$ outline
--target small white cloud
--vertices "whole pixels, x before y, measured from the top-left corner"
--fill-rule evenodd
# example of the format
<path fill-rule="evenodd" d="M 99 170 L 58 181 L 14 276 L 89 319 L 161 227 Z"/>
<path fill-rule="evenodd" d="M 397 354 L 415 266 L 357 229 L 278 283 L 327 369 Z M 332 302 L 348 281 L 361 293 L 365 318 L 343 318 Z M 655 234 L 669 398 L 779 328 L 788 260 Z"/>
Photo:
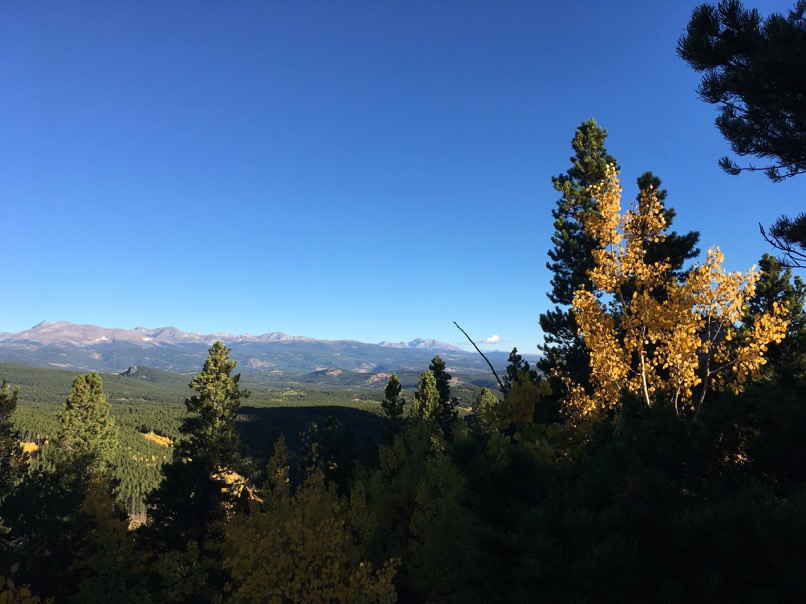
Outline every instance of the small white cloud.
<path fill-rule="evenodd" d="M 496 344 L 501 342 L 501 337 L 498 335 L 494 334 L 482 340 L 482 343 L 487 344 Z"/>

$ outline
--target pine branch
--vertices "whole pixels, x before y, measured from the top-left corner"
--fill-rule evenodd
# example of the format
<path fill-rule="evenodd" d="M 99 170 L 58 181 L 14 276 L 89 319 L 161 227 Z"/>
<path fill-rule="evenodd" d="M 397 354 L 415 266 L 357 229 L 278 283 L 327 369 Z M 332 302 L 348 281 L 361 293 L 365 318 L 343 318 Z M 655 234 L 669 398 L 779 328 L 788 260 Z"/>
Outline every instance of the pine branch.
<path fill-rule="evenodd" d="M 781 266 L 787 268 L 806 268 L 806 253 L 800 251 L 796 248 L 796 244 L 785 239 L 777 235 L 773 232 L 768 234 L 763 225 L 759 223 L 759 227 L 762 237 L 771 245 L 775 248 L 783 252 L 790 259 L 778 258 Z"/>

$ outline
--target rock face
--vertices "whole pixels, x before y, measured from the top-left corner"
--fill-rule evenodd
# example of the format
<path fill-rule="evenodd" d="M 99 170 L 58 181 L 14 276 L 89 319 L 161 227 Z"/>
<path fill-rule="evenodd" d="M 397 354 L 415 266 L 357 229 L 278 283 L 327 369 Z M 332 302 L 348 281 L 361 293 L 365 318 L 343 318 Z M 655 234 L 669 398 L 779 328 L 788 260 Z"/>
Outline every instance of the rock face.
<path fill-rule="evenodd" d="M 249 335 L 187 333 L 173 327 L 124 329 L 72 324 L 67 322 L 43 322 L 30 329 L 14 334 L 0 334 L 0 361 L 16 362 L 34 366 L 55 366 L 83 371 L 122 373 L 148 379 L 146 368 L 189 374 L 197 372 L 204 361 L 209 346 L 219 339 L 232 349 L 232 357 L 237 360 L 241 371 L 259 374 L 283 372 L 305 374 L 325 369 L 369 373 L 425 370 L 434 354 L 439 354 L 453 373 L 489 373 L 489 368 L 479 355 L 435 340 L 417 339 L 409 342 L 372 344 L 348 340 L 320 340 L 274 332 L 257 336 Z M 507 353 L 487 353 L 491 361 L 501 369 L 506 366 Z"/>

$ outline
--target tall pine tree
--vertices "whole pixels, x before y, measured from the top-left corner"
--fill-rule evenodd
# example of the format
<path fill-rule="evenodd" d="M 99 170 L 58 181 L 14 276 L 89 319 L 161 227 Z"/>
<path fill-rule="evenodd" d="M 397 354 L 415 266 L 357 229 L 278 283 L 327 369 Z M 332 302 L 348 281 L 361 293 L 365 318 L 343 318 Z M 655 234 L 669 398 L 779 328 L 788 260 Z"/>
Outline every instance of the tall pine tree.
<path fill-rule="evenodd" d="M 8 500 L 9 518 L 14 517 L 13 535 L 24 542 L 25 546 L 14 550 L 13 555 L 20 564 L 20 575 L 59 601 L 82 601 L 73 597 L 79 590 L 84 578 L 83 562 L 87 552 L 95 549 L 103 538 L 101 527 L 107 520 L 125 528 L 128 524 L 123 509 L 115 507 L 114 491 L 118 481 L 112 476 L 118 448 L 118 429 L 110 413 L 110 406 L 104 393 L 102 379 L 96 372 L 76 376 L 61 415 L 59 431 L 52 446 L 55 469 L 38 469 L 25 476 Z M 108 512 L 94 516 L 87 508 L 102 500 L 108 505 Z"/>
<path fill-rule="evenodd" d="M 597 245 L 582 225 L 584 215 L 596 210 L 595 200 L 587 189 L 604 178 L 607 164 L 616 164 L 616 160 L 608 154 L 604 144 L 608 133 L 592 119 L 579 125 L 571 144 L 575 154 L 571 158 L 572 165 L 565 174 L 552 178 L 553 187 L 562 195 L 552 213 L 555 231 L 552 237 L 553 249 L 548 252 L 550 260 L 546 265 L 552 273 L 551 290 L 547 295 L 555 307 L 540 315 L 539 321 L 544 334 L 544 343 L 540 348 L 545 356 L 536 365 L 547 374 L 556 368 L 566 370 L 577 383 L 587 383 L 589 372 L 587 351 L 577 333 L 577 325 L 570 307 L 575 291 L 580 287 L 588 286 L 587 272 L 594 266 L 592 251 Z"/>
<path fill-rule="evenodd" d="M 437 413 L 437 420 L 445 435 L 450 437 L 452 433 L 452 427 L 458 417 L 457 404 L 457 399 L 451 396 L 450 380 L 452 379 L 452 375 L 447 372 L 445 362 L 437 355 L 432 359 L 429 369 L 432 373 L 435 379 L 436 387 L 439 394 L 439 405 Z"/>
<path fill-rule="evenodd" d="M 20 480 L 25 470 L 25 461 L 26 457 L 20 445 L 20 435 L 12 423 L 11 416 L 16 407 L 19 393 L 19 388 L 12 389 L 4 378 L 0 390 L 0 511 L 4 501 Z M 8 533 L 9 527 L 5 526 L 3 518 L 4 513 L 0 512 L 0 534 Z"/>
<path fill-rule="evenodd" d="M 793 276 L 791 269 L 782 264 L 778 259 L 765 253 L 759 263 L 761 274 L 755 288 L 755 294 L 748 302 L 748 315 L 745 321 L 752 326 L 756 316 L 771 309 L 774 303 L 782 304 L 788 307 L 788 320 L 787 335 L 782 342 L 770 345 L 767 364 L 763 372 L 768 375 L 775 373 L 782 378 L 806 380 L 806 294 L 806 285 L 799 276 Z"/>
<path fill-rule="evenodd" d="M 185 404 L 190 415 L 180 428 L 183 436 L 174 448 L 172 461 L 163 468 L 164 481 L 148 498 L 149 519 L 144 531 L 145 543 L 158 555 L 165 551 L 198 552 L 198 562 L 202 563 L 220 557 L 219 549 L 223 538 L 223 523 L 228 509 L 235 501 L 234 490 L 225 478 L 229 472 L 240 469 L 244 461 L 244 450 L 235 423 L 240 401 L 250 393 L 239 388 L 240 374 L 231 375 L 237 363 L 229 358 L 230 350 L 217 341 L 210 349 L 202 370 L 188 385 L 198 393 L 186 399 Z M 216 584 L 223 581 L 214 568 L 201 563 L 198 567 L 212 569 L 204 581 Z M 190 593 L 187 601 L 206 601 L 203 593 Z"/>
<path fill-rule="evenodd" d="M 96 372 L 77 376 L 72 385 L 72 390 L 66 401 L 65 408 L 60 417 L 61 426 L 57 441 L 58 450 L 69 459 L 82 465 L 87 464 L 91 471 L 104 474 L 111 472 L 118 443 L 118 429 L 110 413 L 110 406 L 104 393 L 102 379 Z"/>
<path fill-rule="evenodd" d="M 390 442 L 399 433 L 404 421 L 404 410 L 405 400 L 402 394 L 402 384 L 394 372 L 390 377 L 384 392 L 384 400 L 381 405 L 387 421 L 386 434 L 386 439 Z"/>
<path fill-rule="evenodd" d="M 414 396 L 410 410 L 410 417 L 417 419 L 424 422 L 430 422 L 434 421 L 438 418 L 440 409 L 440 394 L 437 385 L 436 379 L 433 373 L 429 371 L 426 371 L 421 374 L 418 384 L 418 389 Z"/>

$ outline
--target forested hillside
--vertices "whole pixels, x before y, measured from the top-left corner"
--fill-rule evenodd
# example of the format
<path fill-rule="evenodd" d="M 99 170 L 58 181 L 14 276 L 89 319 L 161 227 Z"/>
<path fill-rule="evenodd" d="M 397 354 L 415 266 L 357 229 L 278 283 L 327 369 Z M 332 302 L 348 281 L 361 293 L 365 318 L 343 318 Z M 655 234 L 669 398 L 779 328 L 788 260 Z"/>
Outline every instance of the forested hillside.
<path fill-rule="evenodd" d="M 180 436 L 180 427 L 187 414 L 184 402 L 188 389 L 188 377 L 140 366 L 121 375 L 103 374 L 103 383 L 111 414 L 119 428 L 119 442 L 113 474 L 118 483 L 115 496 L 124 506 L 128 514 L 139 518 L 145 513 L 144 498 L 160 483 L 162 467 L 171 457 L 170 447 Z M 333 418 L 362 444 L 367 438 L 377 440 L 380 430 L 381 390 L 333 388 L 325 390 L 292 384 L 245 380 L 245 384 L 254 388 L 247 404 L 241 407 L 237 418 L 238 430 L 252 455 L 265 455 L 273 439 L 281 434 L 298 449 L 301 435 L 312 421 L 324 427 Z M 65 370 L 33 368 L 9 363 L 0 363 L 0 375 L 21 389 L 13 420 L 24 446 L 29 453 L 31 468 L 55 470 L 50 443 L 59 433 L 59 416 L 76 374 Z"/>

